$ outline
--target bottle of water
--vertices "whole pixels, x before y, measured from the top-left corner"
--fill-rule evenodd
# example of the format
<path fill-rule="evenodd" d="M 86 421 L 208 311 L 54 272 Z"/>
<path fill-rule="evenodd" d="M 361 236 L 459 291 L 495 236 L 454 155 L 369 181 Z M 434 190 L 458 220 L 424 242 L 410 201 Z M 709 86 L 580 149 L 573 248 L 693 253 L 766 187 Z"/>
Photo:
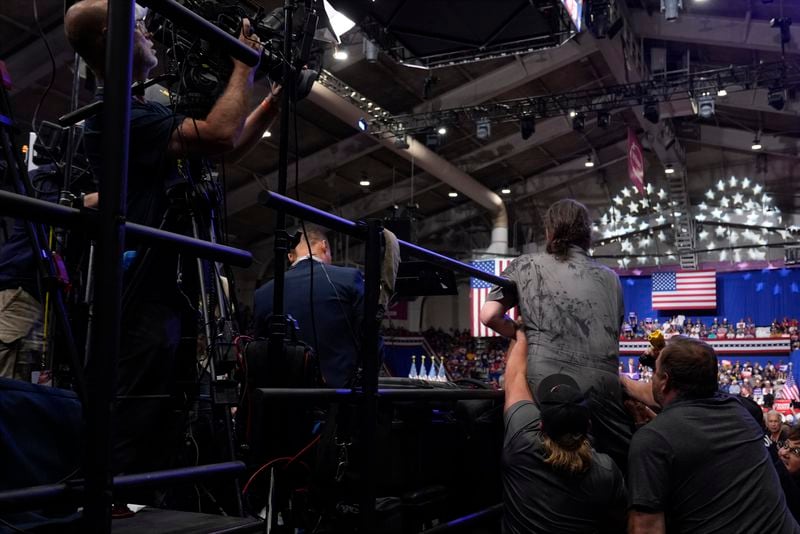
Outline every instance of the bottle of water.
<path fill-rule="evenodd" d="M 426 357 L 423 353 L 421 356 L 421 362 L 419 370 L 418 377 L 419 378 L 423 380 L 427 380 L 428 379 L 428 375 L 425 363 Z"/>
<path fill-rule="evenodd" d="M 431 366 L 428 375 L 428 380 L 434 382 L 438 381 L 437 374 L 436 362 L 436 358 L 434 354 L 431 357 Z"/>
<path fill-rule="evenodd" d="M 448 381 L 444 359 L 444 357 L 440 357 L 440 365 L 438 373 L 438 381 L 443 382 L 448 382 Z"/>
<path fill-rule="evenodd" d="M 411 367 L 408 376 L 408 378 L 413 379 L 418 379 L 419 377 L 417 370 L 416 363 L 416 356 L 412 354 L 412 358 Z"/>

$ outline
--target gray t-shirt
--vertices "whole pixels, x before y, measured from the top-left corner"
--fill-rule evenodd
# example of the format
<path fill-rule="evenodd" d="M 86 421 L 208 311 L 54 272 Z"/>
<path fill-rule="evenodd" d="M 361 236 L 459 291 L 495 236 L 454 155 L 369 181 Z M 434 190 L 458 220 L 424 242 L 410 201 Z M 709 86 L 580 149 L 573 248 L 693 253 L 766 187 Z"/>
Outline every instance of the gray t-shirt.
<path fill-rule="evenodd" d="M 560 261 L 549 253 L 525 254 L 512 261 L 502 275 L 515 282 L 516 289 L 506 290 L 495 286 L 488 299 L 500 301 L 509 308 L 515 305 L 519 307 L 528 341 L 528 354 L 529 364 L 546 359 L 562 360 L 617 374 L 618 369 L 619 335 L 624 313 L 624 307 L 620 281 L 612 270 L 589 257 L 582 248 L 572 245 L 566 261 Z"/>
<path fill-rule="evenodd" d="M 504 512 L 501 531 L 505 534 L 625 532 L 626 492 L 621 471 L 607 455 L 593 451 L 591 468 L 584 474 L 574 475 L 555 471 L 545 463 L 540 430 L 540 411 L 532 401 L 520 401 L 509 408 L 505 414 L 505 431 L 503 455 Z"/>
<path fill-rule="evenodd" d="M 635 433 L 630 447 L 628 480 L 630 507 L 647 513 L 664 512 L 668 532 L 700 534 L 707 533 L 771 533 L 778 534 L 799 533 L 800 529 L 788 509 L 778 476 L 763 442 L 763 436 L 760 427 L 736 398 L 721 393 L 709 398 L 672 402 L 651 422 Z"/>

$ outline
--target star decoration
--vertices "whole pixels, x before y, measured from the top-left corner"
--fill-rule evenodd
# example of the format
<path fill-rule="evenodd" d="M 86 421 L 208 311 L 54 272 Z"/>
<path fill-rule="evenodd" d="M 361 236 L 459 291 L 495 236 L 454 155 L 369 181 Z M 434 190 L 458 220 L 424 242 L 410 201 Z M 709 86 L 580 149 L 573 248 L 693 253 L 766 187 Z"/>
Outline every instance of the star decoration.
<path fill-rule="evenodd" d="M 664 200 L 667 196 L 667 193 L 662 189 L 661 188 L 657 194 L 657 195 L 660 200 Z"/>
<path fill-rule="evenodd" d="M 725 190 L 725 183 L 723 180 L 719 180 L 717 184 L 716 185 L 717 190 L 721 192 Z"/>
<path fill-rule="evenodd" d="M 753 192 L 757 195 L 760 194 L 763 189 L 763 188 L 760 184 L 756 184 L 753 188 Z"/>
<path fill-rule="evenodd" d="M 642 198 L 639 202 L 642 207 L 642 209 L 647 209 L 645 208 L 649 207 L 649 200 L 646 198 Z"/>
<path fill-rule="evenodd" d="M 657 235 L 657 239 L 661 242 L 663 242 L 666 240 L 666 236 L 663 231 L 659 231 Z"/>
<path fill-rule="evenodd" d="M 728 182 L 730 187 L 736 187 L 738 182 L 737 178 L 735 176 L 731 176 Z"/>
<path fill-rule="evenodd" d="M 696 215 L 695 219 L 696 218 L 699 221 L 704 221 L 707 219 L 706 215 L 701 213 L 701 214 Z"/>
<path fill-rule="evenodd" d="M 666 220 L 663 216 L 664 215 L 659 215 L 655 220 L 655 222 L 659 225 L 664 224 Z"/>
<path fill-rule="evenodd" d="M 634 225 L 636 222 L 637 218 L 631 215 L 627 215 L 625 218 L 625 223 L 629 225 Z"/>
<path fill-rule="evenodd" d="M 646 230 L 649 226 L 650 225 L 646 222 L 641 222 L 639 225 L 639 230 Z"/>
<path fill-rule="evenodd" d="M 623 205 L 623 199 L 617 195 L 613 199 L 614 202 L 619 205 Z"/>
<path fill-rule="evenodd" d="M 728 239 L 731 244 L 734 245 L 738 242 L 739 238 L 739 234 L 735 231 L 731 231 L 729 234 Z"/>
<path fill-rule="evenodd" d="M 650 244 L 650 240 L 649 237 L 645 237 L 645 238 L 640 239 L 638 245 L 640 248 L 644 248 L 648 246 Z"/>
<path fill-rule="evenodd" d="M 709 189 L 705 194 L 706 198 L 710 200 L 714 200 L 715 196 L 714 192 L 713 191 Z"/>
<path fill-rule="evenodd" d="M 720 205 L 724 208 L 728 208 L 730 203 L 729 199 L 726 197 L 722 197 L 720 200 Z"/>
<path fill-rule="evenodd" d="M 711 211 L 712 216 L 717 219 L 721 218 L 722 214 L 722 210 L 718 208 L 715 208 L 715 209 Z"/>
<path fill-rule="evenodd" d="M 715 234 L 720 237 L 725 235 L 726 231 L 726 228 L 722 226 L 718 226 L 715 230 Z"/>
<path fill-rule="evenodd" d="M 707 204 L 704 202 L 700 202 L 702 203 L 698 204 L 698 208 L 703 211 L 707 210 L 708 208 Z"/>
<path fill-rule="evenodd" d="M 707 249 L 712 250 L 716 248 L 716 246 L 714 242 L 712 241 L 707 245 Z"/>
<path fill-rule="evenodd" d="M 621 190 L 621 192 L 625 198 L 629 198 L 631 195 L 631 191 L 626 187 Z"/>
<path fill-rule="evenodd" d="M 738 192 L 733 195 L 733 200 L 734 204 L 742 204 L 743 199 L 743 195 L 740 193 Z"/>
<path fill-rule="evenodd" d="M 751 182 L 749 178 L 745 177 L 742 181 L 741 184 L 742 188 L 746 189 L 750 187 Z"/>
<path fill-rule="evenodd" d="M 702 230 L 702 231 L 698 233 L 698 237 L 700 240 L 704 240 L 707 239 L 709 234 L 708 231 L 704 230 Z"/>
<path fill-rule="evenodd" d="M 629 205 L 629 209 L 631 213 L 638 213 L 639 209 L 639 206 L 637 202 L 636 201 L 632 201 Z"/>
<path fill-rule="evenodd" d="M 723 250 L 725 249 L 719 251 L 719 260 L 722 261 L 726 261 L 728 255 L 727 250 Z"/>
<path fill-rule="evenodd" d="M 646 186 L 646 192 L 648 195 L 652 194 L 654 189 L 650 183 L 649 182 Z"/>

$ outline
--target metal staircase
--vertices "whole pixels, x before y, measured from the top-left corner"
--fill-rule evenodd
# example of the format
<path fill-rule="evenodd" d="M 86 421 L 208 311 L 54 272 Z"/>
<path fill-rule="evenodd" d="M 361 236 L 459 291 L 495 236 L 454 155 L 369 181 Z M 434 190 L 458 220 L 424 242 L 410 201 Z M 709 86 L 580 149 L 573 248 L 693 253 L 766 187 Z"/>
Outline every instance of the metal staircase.
<path fill-rule="evenodd" d="M 691 212 L 691 206 L 689 202 L 685 173 L 676 168 L 676 172 L 668 177 L 669 197 L 673 217 L 674 239 L 677 254 L 679 258 L 681 269 L 686 270 L 697 270 L 698 266 L 697 255 L 695 251 L 695 241 L 694 222 Z"/>

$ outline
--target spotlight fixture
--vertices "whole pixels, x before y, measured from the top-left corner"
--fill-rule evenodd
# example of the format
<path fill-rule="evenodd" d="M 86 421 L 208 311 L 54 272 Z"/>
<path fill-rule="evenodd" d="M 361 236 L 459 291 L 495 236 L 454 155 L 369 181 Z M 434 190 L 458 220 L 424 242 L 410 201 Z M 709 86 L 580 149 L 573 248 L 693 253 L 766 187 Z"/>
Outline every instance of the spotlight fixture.
<path fill-rule="evenodd" d="M 339 61 L 343 61 L 348 59 L 348 52 L 344 49 L 335 46 L 333 56 L 334 59 Z"/>
<path fill-rule="evenodd" d="M 363 50 L 365 59 L 369 63 L 375 63 L 378 61 L 379 51 L 378 46 L 372 41 L 364 37 L 363 41 Z"/>
<path fill-rule="evenodd" d="M 675 170 L 672 164 L 666 164 L 664 173 L 670 175 L 675 173 Z"/>
<path fill-rule="evenodd" d="M 584 166 L 587 168 L 593 168 L 595 165 L 591 154 L 589 154 L 588 156 L 587 154 L 587 159 L 584 163 Z"/>
<path fill-rule="evenodd" d="M 785 104 L 785 92 L 782 87 L 774 86 L 769 89 L 768 96 L 768 102 L 769 106 L 776 110 L 780 111 L 784 108 Z"/>
<path fill-rule="evenodd" d="M 262 138 L 270 138 L 272 135 L 270 130 L 265 130 L 262 135 Z"/>
<path fill-rule="evenodd" d="M 451 191 L 448 193 L 448 197 L 452 198 L 456 198 L 458 197 L 458 193 L 455 191 Z"/>
<path fill-rule="evenodd" d="M 511 194 L 511 190 L 508 186 L 504 186 L 501 190 L 501 194 L 506 195 L 507 195 Z"/>
<path fill-rule="evenodd" d="M 679 10 L 683 8 L 683 4 L 682 0 L 661 0 L 661 11 L 664 15 L 666 21 L 675 21 L 679 16 Z"/>
<path fill-rule="evenodd" d="M 727 91 L 724 87 L 720 87 L 717 92 L 717 96 L 720 97 L 724 97 L 728 95 Z"/>
<path fill-rule="evenodd" d="M 362 132 L 367 132 L 369 128 L 369 125 L 367 121 L 362 117 L 358 119 L 357 124 L 358 129 Z"/>
<path fill-rule="evenodd" d="M 476 121 L 476 138 L 483 140 L 488 139 L 491 135 L 491 121 L 487 118 L 483 118 Z"/>
<path fill-rule="evenodd" d="M 645 100 L 643 110 L 643 116 L 649 121 L 654 124 L 658 123 L 660 119 L 659 103 L 655 98 L 649 97 Z"/>
<path fill-rule="evenodd" d="M 445 126 L 441 126 L 437 129 L 437 133 L 440 135 L 445 135 L 447 132 L 447 130 Z"/>
<path fill-rule="evenodd" d="M 570 110 L 569 112 L 569 116 L 570 118 L 574 118 L 576 117 L 578 113 L 574 110 Z"/>
<path fill-rule="evenodd" d="M 394 139 L 394 145 L 396 148 L 403 149 L 408 149 L 409 145 L 404 135 L 400 136 L 399 136 Z"/>
<path fill-rule="evenodd" d="M 572 119 L 572 127 L 574 131 L 582 132 L 585 127 L 585 117 L 583 113 L 576 113 Z"/>
<path fill-rule="evenodd" d="M 758 151 L 762 149 L 762 145 L 760 139 L 760 138 L 757 134 L 753 141 L 751 146 L 751 150 L 756 151 Z"/>
<path fill-rule="evenodd" d="M 528 116 L 520 118 L 520 131 L 522 139 L 525 140 L 529 139 L 535 132 L 535 120 L 533 116 Z"/>
<path fill-rule="evenodd" d="M 597 125 L 601 128 L 605 129 L 609 127 L 611 121 L 611 117 L 610 113 L 603 111 L 597 113 Z"/>
<path fill-rule="evenodd" d="M 692 100 L 693 111 L 701 118 L 707 119 L 713 116 L 715 112 L 715 99 L 713 95 L 708 92 L 703 93 Z"/>
<path fill-rule="evenodd" d="M 359 185 L 363 187 L 369 187 L 371 183 L 370 181 L 366 179 L 363 179 L 359 181 Z"/>

